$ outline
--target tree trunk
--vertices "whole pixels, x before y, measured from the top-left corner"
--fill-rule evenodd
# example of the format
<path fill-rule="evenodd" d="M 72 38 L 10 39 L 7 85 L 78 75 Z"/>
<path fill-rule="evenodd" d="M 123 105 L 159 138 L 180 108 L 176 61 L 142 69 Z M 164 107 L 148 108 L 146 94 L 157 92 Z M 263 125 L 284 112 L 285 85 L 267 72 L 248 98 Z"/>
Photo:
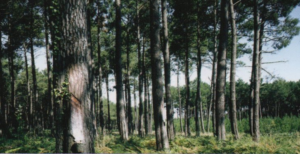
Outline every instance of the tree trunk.
<path fill-rule="evenodd" d="M 148 106 L 147 91 L 147 77 L 146 73 L 145 58 L 146 58 L 145 55 L 146 54 L 145 47 L 145 40 L 143 37 L 143 47 L 142 64 L 142 72 L 144 80 L 143 79 L 144 83 L 144 118 L 145 130 L 145 134 L 149 135 L 149 126 L 148 128 L 149 122 L 149 116 L 148 114 L 149 110 Z"/>
<path fill-rule="evenodd" d="M 52 80 L 51 64 L 50 59 L 51 57 L 49 49 L 49 36 L 48 13 L 48 4 L 46 0 L 44 0 L 44 10 L 45 32 L 46 51 L 46 53 L 47 68 L 48 84 L 48 89 L 47 93 L 48 101 L 48 107 L 49 127 L 51 130 L 52 134 L 54 134 L 54 122 L 53 107 L 54 103 L 52 97 L 52 86 L 51 88 Z"/>
<path fill-rule="evenodd" d="M 177 91 L 178 95 L 179 109 L 180 124 L 180 128 L 182 134 L 183 132 L 182 117 L 182 113 L 181 100 L 180 88 L 179 84 L 179 80 L 180 66 L 180 62 L 178 57 L 177 60 L 178 58 L 177 62 L 178 60 L 177 68 L 178 66 L 177 71 Z"/>
<path fill-rule="evenodd" d="M 107 98 L 108 112 L 108 113 L 107 127 L 109 127 L 106 129 L 111 130 L 112 129 L 111 126 L 111 120 L 110 116 L 111 118 L 110 113 L 110 104 L 109 99 L 110 101 L 109 96 L 109 75 L 107 72 L 106 77 L 106 84 Z"/>
<path fill-rule="evenodd" d="M 170 88 L 170 59 L 169 46 L 168 29 L 167 10 L 167 0 L 161 0 L 161 9 L 162 15 L 163 33 L 163 40 L 162 49 L 164 57 L 164 62 L 165 80 L 165 93 L 166 99 L 165 97 L 167 112 L 167 124 L 168 138 L 171 140 L 173 140 L 175 135 L 174 134 L 173 114 L 171 97 Z"/>
<path fill-rule="evenodd" d="M 217 54 L 218 56 L 217 41 L 217 9 L 218 1 L 216 0 L 214 2 L 214 43 L 213 60 L 212 67 L 212 71 L 211 88 L 210 105 L 209 110 L 211 110 L 211 106 L 212 108 L 212 119 L 213 133 L 216 137 L 216 88 L 217 70 L 217 65 L 218 59 Z M 210 125 L 209 123 L 210 121 L 209 117 L 211 116 L 208 116 L 208 120 L 207 129 L 209 133 L 209 129 Z M 210 113 L 210 111 L 208 112 Z"/>
<path fill-rule="evenodd" d="M 148 110 L 149 108 L 148 115 L 149 119 L 148 120 L 148 130 L 149 134 L 152 134 L 152 112 L 153 114 L 152 109 L 151 102 L 149 84 L 149 77 L 146 78 L 147 82 L 145 83 L 147 83 L 146 88 L 147 86 L 146 90 L 147 88 L 146 94 L 147 92 L 148 102 Z"/>
<path fill-rule="evenodd" d="M 189 49 L 188 38 L 186 35 L 186 41 L 185 58 L 185 74 L 186 90 L 186 96 L 185 113 L 185 136 L 189 136 L 191 135 L 190 128 L 190 100 L 189 102 L 190 96 L 189 79 Z"/>
<path fill-rule="evenodd" d="M 33 101 L 33 105 L 35 106 L 35 110 L 33 114 L 34 114 L 34 132 L 35 134 L 39 134 L 42 128 L 41 123 L 42 123 L 41 119 L 42 120 L 40 115 L 42 115 L 41 106 L 41 105 L 38 101 L 37 81 L 36 77 L 35 60 L 34 50 L 33 39 L 33 30 L 34 20 L 33 13 L 34 3 L 32 0 L 31 5 L 31 18 L 30 25 L 31 29 L 30 40 L 30 48 L 31 58 L 32 80 L 33 86 L 32 93 L 33 93 L 32 97 Z"/>
<path fill-rule="evenodd" d="M 101 18 L 100 5 L 101 4 L 97 3 L 97 9 L 98 13 L 97 18 L 98 18 L 97 33 L 97 57 L 98 61 L 97 63 L 99 76 L 98 74 L 98 87 L 99 107 L 100 113 L 99 117 L 101 130 L 102 137 L 104 134 L 104 114 L 103 107 L 102 90 L 102 70 L 101 63 L 102 65 L 101 58 L 101 39 L 100 41 L 101 33 L 101 29 L 100 24 L 102 23 Z"/>
<path fill-rule="evenodd" d="M 18 125 L 17 120 L 15 114 L 15 82 L 14 65 L 14 54 L 15 56 L 13 49 L 12 51 L 11 40 L 11 32 L 12 34 L 11 27 L 11 21 L 9 17 L 8 25 L 9 23 L 8 35 L 8 39 L 7 43 L 8 47 L 8 53 L 9 55 L 8 60 L 9 68 L 10 78 L 11 92 L 10 101 L 10 105 L 8 105 L 7 110 L 8 118 L 7 122 L 11 124 L 13 128 L 13 132 L 17 132 Z"/>
<path fill-rule="evenodd" d="M 31 95 L 31 91 L 29 79 L 28 61 L 27 58 L 27 46 L 24 42 L 23 46 L 24 50 L 24 56 L 25 68 L 26 74 L 27 90 L 27 99 L 28 115 L 27 113 L 28 121 L 28 126 L 30 131 L 31 131 L 33 127 L 32 114 L 32 106 Z"/>
<path fill-rule="evenodd" d="M 143 82 L 142 65 L 141 59 L 140 42 L 140 30 L 139 21 L 140 23 L 139 14 L 139 10 L 138 8 L 139 4 L 139 0 L 136 0 L 136 4 L 137 18 L 137 41 L 138 61 L 139 83 L 138 87 L 139 91 L 139 125 L 138 132 L 139 136 L 144 137 L 145 133 L 144 127 L 144 123 L 143 118 L 144 120 L 143 105 L 142 95 L 143 87 Z"/>
<path fill-rule="evenodd" d="M 231 22 L 232 46 L 231 61 L 230 80 L 230 108 L 229 106 L 230 114 L 231 130 L 233 135 L 236 140 L 239 139 L 239 135 L 238 130 L 236 112 L 236 88 L 235 84 L 236 66 L 236 51 L 237 47 L 236 44 L 237 40 L 235 16 L 233 0 L 230 0 L 230 8 Z"/>
<path fill-rule="evenodd" d="M 139 121 L 137 108 L 136 95 L 136 82 L 134 81 L 136 81 L 134 78 L 133 88 L 134 102 L 135 117 L 135 124 L 134 122 L 135 128 L 134 126 L 135 131 L 139 131 L 138 130 Z"/>
<path fill-rule="evenodd" d="M 165 122 L 163 116 L 164 108 L 163 91 L 163 87 L 162 72 L 161 67 L 162 63 L 160 57 L 161 59 L 160 44 L 160 24 L 159 9 L 159 5 L 158 0 L 151 0 L 150 3 L 150 32 L 151 44 L 150 42 L 151 50 L 151 55 L 152 77 L 152 89 L 153 105 L 154 117 L 155 125 L 156 145 L 156 149 L 158 150 L 162 150 L 169 149 L 169 141 L 167 135 L 166 123 Z"/>
<path fill-rule="evenodd" d="M 199 108 L 201 100 L 201 89 L 200 91 L 201 85 L 201 56 L 200 39 L 200 29 L 199 20 L 197 23 L 197 88 L 195 104 L 195 120 L 196 132 L 196 136 L 200 136 L 200 125 L 199 112 Z M 200 115 L 201 117 L 202 119 L 202 115 Z"/>
<path fill-rule="evenodd" d="M 123 99 L 123 90 L 122 75 L 122 71 L 121 52 L 121 0 L 117 0 L 115 1 L 116 3 L 116 51 L 115 60 L 116 80 L 117 100 L 117 105 L 119 109 L 119 125 L 121 138 L 126 141 L 127 139 L 128 141 L 128 129 L 125 114 L 125 103 Z"/>
<path fill-rule="evenodd" d="M 0 115 L 0 128 L 2 131 L 3 136 L 6 137 L 11 138 L 11 134 L 7 126 L 7 123 L 5 119 L 6 115 L 5 116 L 6 110 L 5 108 L 6 104 L 4 97 L 4 88 L 3 83 L 4 79 L 3 78 L 2 61 L 2 57 L 3 53 L 2 48 L 2 23 L 0 23 L 0 108 L 1 106 Z"/>
<path fill-rule="evenodd" d="M 216 127 L 218 140 L 225 140 L 226 136 L 225 135 L 225 95 L 226 73 L 226 53 L 228 34 L 228 1 L 226 0 L 222 0 L 221 3 L 221 22 L 220 35 L 219 42 L 218 55 L 217 84 L 217 96 L 216 94 L 217 99 L 217 103 L 216 108 L 217 106 L 216 123 Z"/>
<path fill-rule="evenodd" d="M 64 142 L 63 146 L 64 152 L 73 152 L 94 153 L 94 140 L 95 132 L 93 122 L 93 93 L 92 95 L 93 87 L 92 60 L 89 35 L 87 5 L 86 1 L 70 1 L 64 0 L 60 2 L 61 7 L 67 8 L 62 11 L 63 36 L 62 45 L 64 53 L 66 54 L 63 60 L 67 61 L 65 69 L 68 76 L 68 92 L 69 96 L 64 104 L 64 115 L 63 122 L 65 123 L 64 134 Z"/>
<path fill-rule="evenodd" d="M 129 134 L 133 134 L 133 119 L 132 114 L 131 101 L 131 97 L 130 80 L 130 73 L 129 69 L 130 65 L 129 66 L 130 62 L 130 58 L 129 55 L 130 50 L 129 29 L 127 31 L 127 74 L 126 78 L 127 84 L 126 83 L 127 93 L 127 97 L 128 101 L 127 101 L 128 103 L 127 108 L 128 122 L 128 126 Z"/>
<path fill-rule="evenodd" d="M 254 40 L 253 59 L 253 70 L 254 84 L 253 88 L 254 90 L 253 117 L 253 141 L 258 142 L 260 138 L 259 125 L 259 92 L 260 88 L 259 87 L 260 83 L 259 74 L 259 45 L 260 47 L 259 38 L 259 28 L 260 30 L 259 23 L 258 5 L 258 1 L 256 0 L 255 0 L 254 7 Z"/>

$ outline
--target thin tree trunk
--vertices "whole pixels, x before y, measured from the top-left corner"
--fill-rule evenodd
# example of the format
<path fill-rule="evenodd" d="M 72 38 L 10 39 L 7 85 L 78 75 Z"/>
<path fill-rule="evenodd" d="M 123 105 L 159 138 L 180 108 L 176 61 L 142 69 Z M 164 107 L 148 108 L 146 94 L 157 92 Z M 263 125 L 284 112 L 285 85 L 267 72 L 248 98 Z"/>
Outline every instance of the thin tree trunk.
<path fill-rule="evenodd" d="M 180 124 L 180 128 L 182 134 L 183 132 L 182 117 L 182 113 L 181 100 L 180 88 L 179 84 L 179 80 L 180 66 L 179 57 L 177 61 L 178 61 L 177 68 L 178 66 L 177 71 L 177 91 L 178 95 L 179 109 Z"/>
<path fill-rule="evenodd" d="M 107 125 L 108 128 L 106 129 L 111 130 L 111 120 L 110 116 L 111 118 L 110 111 L 110 104 L 109 99 L 110 101 L 109 96 L 109 75 L 107 72 L 106 77 L 106 84 L 107 98 L 108 112 L 108 119 L 107 123 L 108 127 Z"/>
<path fill-rule="evenodd" d="M 152 77 L 152 87 L 153 107 L 155 123 L 156 145 L 156 149 L 158 150 L 162 150 L 169 149 L 169 141 L 167 135 L 167 127 L 163 117 L 164 108 L 163 91 L 163 87 L 162 72 L 161 67 L 162 63 L 160 57 L 161 53 L 160 52 L 160 24 L 159 9 L 159 5 L 158 0 L 151 0 L 150 3 L 150 32 L 151 44 L 150 42 L 151 50 L 151 55 Z"/>
<path fill-rule="evenodd" d="M 122 75 L 122 71 L 121 52 L 121 0 L 117 0 L 115 1 L 116 3 L 116 52 L 115 59 L 116 63 L 115 67 L 116 73 L 116 80 L 117 100 L 117 105 L 119 109 L 119 125 L 121 138 L 126 141 L 127 139 L 128 141 L 128 129 L 125 114 L 125 103 L 123 100 L 123 90 Z"/>
<path fill-rule="evenodd" d="M 143 121 L 144 118 L 143 107 L 142 93 L 143 89 L 143 82 L 142 65 L 141 59 L 140 42 L 140 28 L 139 23 L 140 21 L 139 16 L 139 8 L 138 10 L 139 4 L 139 0 L 136 0 L 136 4 L 137 18 L 137 43 L 138 61 L 139 83 L 138 87 L 139 91 L 139 125 L 138 132 L 139 136 L 144 137 L 145 133 Z"/>
<path fill-rule="evenodd" d="M 260 82 L 259 77 L 259 45 L 260 47 L 259 40 L 259 28 L 260 30 L 259 23 L 258 5 L 258 1 L 256 0 L 255 0 L 254 7 L 254 41 L 253 60 L 253 66 L 254 88 L 253 115 L 254 119 L 253 120 L 253 141 L 258 142 L 260 138 L 259 125 L 259 90 L 260 90 L 259 86 Z"/>
<path fill-rule="evenodd" d="M 218 1 L 216 0 L 214 2 L 214 45 L 213 58 L 212 71 L 211 88 L 211 96 L 210 100 L 212 108 L 212 119 L 213 133 L 216 137 L 216 91 L 217 67 L 218 58 L 217 39 L 217 11 Z M 208 133 L 209 131 L 209 124 L 210 120 L 208 118 Z"/>
<path fill-rule="evenodd" d="M 46 0 L 44 0 L 44 10 L 45 32 L 46 50 L 46 56 L 47 66 L 48 84 L 48 89 L 47 93 L 48 101 L 48 108 L 49 114 L 48 112 L 49 122 L 49 127 L 51 130 L 52 134 L 54 134 L 54 122 L 53 107 L 54 103 L 52 97 L 52 86 L 51 88 L 52 80 L 51 64 L 50 62 L 51 54 L 50 56 L 49 36 L 48 13 L 48 4 Z"/>
<path fill-rule="evenodd" d="M 101 21 L 101 18 L 100 5 L 98 2 L 97 4 L 98 9 L 97 7 L 98 14 L 97 19 L 98 17 L 97 34 L 97 55 L 98 63 L 97 61 L 98 67 L 98 73 L 99 71 L 98 80 L 98 87 L 99 107 L 100 113 L 99 117 L 101 130 L 102 137 L 104 134 L 104 124 L 105 126 L 104 119 L 103 103 L 102 94 L 102 70 L 101 63 L 102 65 L 101 56 L 101 39 L 100 41 L 101 33 L 101 29 L 100 24 L 104 21 Z"/>
<path fill-rule="evenodd" d="M 147 78 L 146 73 L 145 58 L 146 58 L 145 55 L 146 54 L 145 47 L 145 38 L 143 38 L 143 47 L 142 64 L 142 70 L 144 85 L 144 120 L 145 130 L 145 134 L 149 135 L 149 126 L 148 128 L 149 120 L 149 116 L 148 114 L 149 110 L 148 106 L 147 91 Z"/>
<path fill-rule="evenodd" d="M 186 90 L 186 96 L 185 113 L 185 136 L 189 136 L 191 135 L 190 128 L 190 100 L 189 102 L 190 97 L 189 76 L 189 48 L 188 39 L 186 35 L 186 41 L 185 58 L 185 74 Z"/>
<path fill-rule="evenodd" d="M 134 81 L 136 81 L 134 78 L 133 88 L 134 102 L 135 117 L 135 124 L 134 122 L 135 126 L 134 128 L 137 132 L 138 130 L 139 121 L 138 118 L 139 120 L 138 115 L 137 107 L 136 96 L 136 92 L 135 94 L 136 90 L 136 82 Z"/>
<path fill-rule="evenodd" d="M 151 104 L 152 106 L 150 94 L 149 78 L 148 76 L 147 78 L 147 84 L 146 88 L 147 86 L 146 90 L 147 88 L 146 94 L 147 92 L 148 102 L 148 110 L 149 108 L 148 115 L 149 118 L 148 121 L 149 125 L 148 123 L 148 128 L 149 134 L 152 134 L 152 117 L 153 111 L 152 113 L 152 108 Z"/>
<path fill-rule="evenodd" d="M 168 19 L 167 12 L 167 0 L 161 0 L 161 10 L 162 14 L 163 34 L 163 41 L 162 48 L 164 57 L 164 61 L 165 81 L 165 94 L 166 98 L 165 99 L 166 103 L 167 115 L 167 124 L 168 138 L 171 140 L 173 140 L 175 136 L 174 133 L 173 114 L 172 105 L 170 89 L 170 58 L 169 47 L 168 28 L 168 22 L 167 17 Z"/>
<path fill-rule="evenodd" d="M 15 114 L 15 83 L 14 66 L 14 54 L 15 56 L 13 49 L 12 51 L 11 40 L 11 33 L 12 35 L 11 26 L 11 20 L 9 16 L 8 22 L 9 26 L 8 33 L 8 41 L 7 41 L 9 57 L 8 56 L 9 68 L 10 78 L 11 92 L 10 101 L 10 105 L 8 105 L 7 110 L 8 119 L 7 122 L 11 124 L 13 128 L 13 132 L 16 133 L 17 131 L 18 126 L 17 121 Z"/>
<path fill-rule="evenodd" d="M 28 108 L 28 126 L 30 131 L 31 131 L 33 127 L 32 112 L 32 106 L 31 95 L 31 91 L 29 79 L 28 61 L 27 58 L 27 46 L 24 42 L 23 46 L 24 50 L 24 54 L 25 68 L 26 75 L 27 89 L 27 100 L 28 106 L 27 104 Z"/>
<path fill-rule="evenodd" d="M 226 73 L 226 53 L 228 34 L 228 1 L 226 0 L 222 0 L 221 3 L 221 21 L 220 36 L 219 40 L 218 57 L 217 81 L 217 96 L 216 94 L 217 99 L 217 103 L 216 108 L 217 106 L 216 123 L 216 127 L 218 140 L 225 140 L 226 136 L 225 135 L 225 95 Z"/>
<path fill-rule="evenodd" d="M 195 104 L 195 118 L 196 132 L 196 136 L 200 136 L 200 125 L 199 112 L 199 108 L 201 100 L 201 89 L 200 91 L 201 85 L 201 56 L 200 39 L 200 29 L 199 20 L 198 18 L 197 27 L 197 88 Z M 202 120 L 202 115 L 200 115 L 201 117 Z"/>
<path fill-rule="evenodd" d="M 230 8 L 231 22 L 232 46 L 231 61 L 230 80 L 230 114 L 231 130 L 233 135 L 236 140 L 239 139 L 239 135 L 238 130 L 236 112 L 236 88 L 235 84 L 236 66 L 236 50 L 237 48 L 236 43 L 237 37 L 235 17 L 234 7 L 233 0 L 230 0 Z"/>
<path fill-rule="evenodd" d="M 132 114 L 131 101 L 131 97 L 130 80 L 130 73 L 129 69 L 130 65 L 129 66 L 130 62 L 130 59 L 129 54 L 130 50 L 129 33 L 129 28 L 127 31 L 127 75 L 126 73 L 127 77 L 126 76 L 127 85 L 126 83 L 127 93 L 128 104 L 127 108 L 128 122 L 128 126 L 129 134 L 133 134 L 133 119 Z"/>
<path fill-rule="evenodd" d="M 3 83 L 4 79 L 3 78 L 2 61 L 3 54 L 2 47 L 2 24 L 0 21 L 0 105 L 1 108 L 0 113 L 0 128 L 2 131 L 2 135 L 5 137 L 11 138 L 11 134 L 8 128 L 6 120 L 6 108 L 5 110 L 6 103 L 4 99 L 4 88 Z"/>

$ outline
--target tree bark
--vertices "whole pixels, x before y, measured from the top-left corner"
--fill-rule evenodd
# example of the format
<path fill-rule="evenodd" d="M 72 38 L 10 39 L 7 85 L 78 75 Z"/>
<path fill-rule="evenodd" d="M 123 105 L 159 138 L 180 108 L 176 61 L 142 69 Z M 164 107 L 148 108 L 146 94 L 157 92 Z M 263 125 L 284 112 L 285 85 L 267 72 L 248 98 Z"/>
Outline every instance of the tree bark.
<path fill-rule="evenodd" d="M 140 42 L 140 30 L 139 21 L 140 23 L 139 14 L 139 10 L 138 8 L 139 4 L 139 0 L 136 0 L 136 4 L 137 18 L 137 39 L 138 63 L 139 77 L 138 75 L 139 81 L 138 89 L 139 91 L 139 123 L 138 132 L 139 136 L 144 137 L 145 133 L 144 127 L 144 123 L 143 118 L 144 120 L 143 105 L 142 95 L 143 87 L 143 82 L 142 65 L 141 59 Z"/>
<path fill-rule="evenodd" d="M 166 123 L 165 122 L 163 116 L 164 109 L 163 90 L 163 83 L 161 66 L 162 64 L 161 60 L 160 43 L 160 22 L 159 5 L 158 0 L 151 0 L 150 3 L 150 35 L 151 41 L 150 45 L 151 49 L 151 56 L 152 78 L 152 87 L 153 107 L 155 123 L 156 146 L 157 151 L 158 150 L 164 150 L 169 149 L 169 141 L 167 135 Z"/>
<path fill-rule="evenodd" d="M 99 117 L 101 130 L 102 137 L 104 134 L 104 124 L 105 126 L 104 119 L 103 105 L 102 92 L 102 71 L 101 62 L 102 64 L 101 57 L 101 26 L 100 24 L 104 21 L 101 21 L 101 18 L 100 5 L 101 4 L 97 3 L 97 14 L 98 12 L 97 16 L 98 20 L 97 31 L 97 57 L 98 61 L 97 63 L 99 76 L 98 74 L 98 87 L 99 107 L 100 113 Z"/>
<path fill-rule="evenodd" d="M 253 66 L 254 88 L 253 115 L 253 141 L 258 142 L 259 142 L 260 138 L 259 125 L 259 92 L 260 88 L 259 87 L 260 83 L 259 74 L 259 45 L 260 47 L 259 38 L 259 28 L 260 30 L 259 23 L 258 5 L 258 1 L 256 0 L 254 2 L 254 41 L 253 60 Z"/>
<path fill-rule="evenodd" d="M 235 17 L 234 7 L 233 0 L 230 0 L 230 7 L 231 23 L 232 45 L 231 43 L 232 48 L 231 57 L 231 61 L 230 80 L 230 108 L 229 106 L 230 114 L 231 130 L 233 135 L 236 140 L 239 139 L 239 135 L 238 130 L 236 112 L 236 88 L 235 84 L 236 66 L 236 51 L 237 47 L 236 43 L 237 37 Z"/>
<path fill-rule="evenodd" d="M 13 129 L 13 132 L 16 133 L 17 131 L 18 125 L 17 120 L 15 114 L 15 83 L 14 66 L 14 60 L 15 54 L 12 48 L 11 43 L 12 33 L 11 26 L 11 20 L 9 16 L 8 21 L 9 26 L 8 29 L 8 39 L 7 43 L 8 47 L 8 56 L 9 54 L 8 60 L 9 68 L 11 92 L 10 99 L 10 105 L 8 105 L 7 110 L 7 114 L 8 118 L 7 119 L 7 123 L 12 125 Z"/>
<path fill-rule="evenodd" d="M 5 106 L 7 105 L 4 98 L 4 90 L 3 81 L 4 81 L 3 77 L 2 60 L 3 55 L 2 46 L 2 23 L 0 23 L 0 108 L 1 106 L 0 115 L 0 128 L 2 131 L 2 135 L 5 137 L 11 138 L 11 134 L 8 128 L 6 120 L 6 114 L 5 116 L 6 111 Z"/>
<path fill-rule="evenodd" d="M 129 134 L 133 134 L 133 119 L 132 114 L 131 101 L 131 97 L 130 80 L 130 73 L 129 69 L 130 65 L 129 66 L 130 62 L 130 50 L 129 33 L 129 28 L 127 31 L 127 72 L 126 77 L 127 85 L 126 83 L 127 95 L 128 103 L 127 107 L 128 123 L 128 128 Z"/>
<path fill-rule="evenodd" d="M 216 88 L 217 70 L 218 55 L 217 42 L 217 11 L 218 1 L 216 0 L 214 2 L 214 43 L 213 60 L 212 67 L 212 71 L 211 88 L 210 104 L 209 111 L 212 107 L 212 119 L 213 133 L 216 137 Z M 210 121 L 209 117 L 211 116 L 208 116 L 208 122 L 207 129 L 209 133 L 209 129 L 210 125 L 209 123 Z M 208 112 L 210 113 L 210 111 Z"/>
<path fill-rule="evenodd" d="M 144 85 L 144 120 L 145 130 L 145 134 L 149 135 L 149 113 L 148 115 L 149 110 L 147 94 L 147 77 L 146 73 L 145 58 L 146 58 L 145 55 L 146 54 L 145 47 L 145 40 L 143 37 L 143 47 L 142 64 L 142 70 Z"/>
<path fill-rule="evenodd" d="M 63 122 L 65 122 L 63 151 L 68 153 L 73 152 L 94 153 L 94 140 L 95 132 L 93 122 L 93 93 L 92 95 L 93 87 L 92 60 L 91 49 L 89 45 L 90 41 L 89 36 L 87 5 L 87 1 L 70 1 L 64 0 L 59 2 L 62 8 L 66 8 L 62 12 L 62 25 L 63 34 L 62 45 L 65 56 L 63 60 L 66 61 L 66 67 L 63 69 L 67 72 L 68 92 L 69 96 L 64 104 L 64 115 Z"/>
<path fill-rule="evenodd" d="M 108 112 L 107 126 L 108 128 L 106 129 L 111 130 L 111 119 L 110 116 L 111 118 L 110 113 L 110 104 L 109 99 L 110 101 L 109 96 L 109 73 L 106 73 L 106 84 L 107 98 Z"/>
<path fill-rule="evenodd" d="M 178 66 L 177 71 L 177 91 L 178 95 L 179 109 L 180 124 L 180 128 L 182 134 L 183 132 L 182 117 L 182 113 L 181 100 L 180 88 L 179 84 L 179 80 L 180 66 L 180 62 L 178 57 L 177 60 L 178 58 L 177 63 L 177 68 Z"/>
<path fill-rule="evenodd" d="M 190 97 L 189 76 L 189 49 L 188 38 L 186 35 L 186 41 L 185 58 L 185 74 L 186 90 L 186 96 L 185 113 L 185 136 L 189 136 L 191 135 L 190 128 L 190 100 L 189 102 Z"/>
<path fill-rule="evenodd" d="M 218 51 L 218 55 L 217 84 L 217 93 L 216 97 L 217 99 L 217 103 L 216 108 L 217 106 L 216 123 L 216 127 L 218 140 L 225 140 L 226 136 L 225 135 L 225 95 L 226 73 L 226 53 L 228 34 L 228 1 L 226 0 L 222 0 L 221 3 L 221 23 L 220 34 Z"/>
<path fill-rule="evenodd" d="M 115 1 L 116 5 L 116 49 L 115 61 L 116 79 L 117 100 L 117 105 L 119 108 L 119 125 L 121 138 L 126 141 L 128 140 L 128 128 L 125 115 L 125 103 L 123 99 L 123 90 L 122 75 L 122 71 L 121 52 L 122 54 L 121 47 L 121 0 L 117 0 Z"/>
<path fill-rule="evenodd" d="M 161 0 L 161 9 L 162 15 L 163 35 L 163 42 L 162 47 L 164 58 L 164 62 L 165 82 L 165 93 L 166 99 L 165 97 L 167 112 L 167 124 L 168 138 L 171 140 L 173 140 L 175 135 L 174 134 L 173 113 L 171 97 L 170 88 L 170 58 L 169 47 L 168 28 L 168 22 L 167 17 L 168 19 L 167 12 L 167 0 Z"/>
<path fill-rule="evenodd" d="M 48 15 L 48 2 L 45 0 L 44 1 L 44 18 L 45 24 L 44 22 L 45 29 L 45 33 L 46 51 L 46 55 L 47 67 L 48 85 L 47 98 L 48 96 L 48 108 L 49 116 L 48 114 L 49 120 L 49 127 L 51 130 L 52 134 L 54 134 L 54 122 L 53 107 L 54 103 L 52 97 L 52 85 L 51 87 L 52 81 L 52 76 L 50 57 L 51 58 L 50 52 L 49 37 L 49 32 Z"/>

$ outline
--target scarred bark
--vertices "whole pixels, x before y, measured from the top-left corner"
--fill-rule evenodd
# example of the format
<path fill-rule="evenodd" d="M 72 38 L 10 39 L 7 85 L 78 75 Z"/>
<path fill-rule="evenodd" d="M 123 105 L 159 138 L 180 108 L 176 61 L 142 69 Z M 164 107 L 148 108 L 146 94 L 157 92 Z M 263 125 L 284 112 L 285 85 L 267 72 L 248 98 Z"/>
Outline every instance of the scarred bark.
<path fill-rule="evenodd" d="M 73 152 L 94 153 L 94 134 L 95 132 L 93 122 L 93 101 L 92 92 L 93 88 L 92 63 L 91 51 L 88 44 L 89 43 L 87 7 L 86 1 L 72 1 L 62 0 L 59 4 L 65 8 L 62 12 L 62 28 L 63 32 L 62 45 L 65 54 L 64 60 L 66 61 L 66 65 L 65 69 L 67 73 L 68 90 L 69 96 L 64 105 L 64 121 L 66 124 L 64 130 L 64 142 L 63 146 L 64 152 Z"/>

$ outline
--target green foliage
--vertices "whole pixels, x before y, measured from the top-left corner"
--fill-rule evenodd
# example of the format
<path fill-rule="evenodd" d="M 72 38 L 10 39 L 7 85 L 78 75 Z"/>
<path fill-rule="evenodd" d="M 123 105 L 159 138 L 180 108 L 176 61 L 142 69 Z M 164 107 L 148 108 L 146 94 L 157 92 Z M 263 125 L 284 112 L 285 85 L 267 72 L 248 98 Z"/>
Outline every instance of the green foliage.
<path fill-rule="evenodd" d="M 241 133 L 241 139 L 237 141 L 231 135 L 227 135 L 227 140 L 223 141 L 219 141 L 214 137 L 210 134 L 206 134 L 199 137 L 188 137 L 177 135 L 174 140 L 170 142 L 170 153 L 299 153 L 300 151 L 299 144 L 300 146 L 300 136 L 299 132 L 291 134 L 284 134 L 280 133 L 272 135 L 262 135 L 260 143 L 253 142 L 251 136 Z M 155 148 L 156 143 L 155 140 L 155 136 L 148 136 L 144 138 L 141 138 L 135 135 L 131 137 L 129 141 L 125 142 L 121 141 L 120 136 L 115 134 L 113 135 L 105 136 L 101 143 L 105 142 L 105 144 L 101 144 L 95 147 L 97 153 L 167 153 L 163 151 L 158 152 Z"/>
<path fill-rule="evenodd" d="M 18 134 L 18 138 L 14 139 L 8 139 L 0 138 L 0 153 L 51 153 L 55 152 L 55 140 L 54 138 L 50 136 L 50 131 L 45 131 L 43 135 L 44 136 L 34 137 L 30 137 L 29 134 Z"/>

